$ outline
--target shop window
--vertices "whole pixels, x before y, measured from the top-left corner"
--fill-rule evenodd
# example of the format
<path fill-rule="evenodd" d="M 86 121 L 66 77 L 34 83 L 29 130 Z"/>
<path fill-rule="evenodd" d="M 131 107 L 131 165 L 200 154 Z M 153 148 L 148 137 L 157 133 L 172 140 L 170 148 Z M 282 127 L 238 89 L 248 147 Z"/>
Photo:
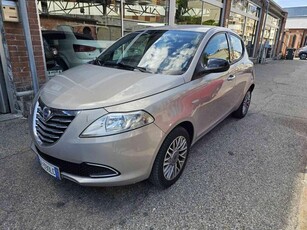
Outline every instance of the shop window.
<path fill-rule="evenodd" d="M 96 58 L 104 50 L 122 36 L 122 31 L 126 34 L 138 30 L 154 26 L 161 26 L 167 24 L 168 15 L 167 6 L 169 0 L 141 0 L 137 1 L 133 0 L 125 0 L 123 6 L 123 15 L 121 15 L 121 6 L 120 1 L 114 0 L 92 1 L 76 1 L 64 0 L 60 1 L 48 0 L 38 0 L 37 3 L 42 31 L 43 38 L 47 42 L 51 50 L 56 50 L 54 57 L 46 57 L 46 62 L 55 64 L 48 64 L 47 71 L 57 73 L 66 69 L 86 63 Z M 120 21 L 123 17 L 123 29 Z"/>
<path fill-rule="evenodd" d="M 228 24 L 228 28 L 232 29 L 235 32 L 243 39 L 245 46 L 246 44 L 248 54 L 249 56 L 253 56 L 254 47 L 255 43 L 255 39 L 257 31 L 258 20 L 260 15 L 260 7 L 259 7 L 253 3 L 246 0 L 232 0 L 232 7 L 233 11 L 239 12 L 242 11 L 242 13 L 240 14 L 234 12 L 230 12 L 230 14 Z"/>
<path fill-rule="evenodd" d="M 220 25 L 220 21 L 221 13 L 222 9 L 218 6 L 213 5 L 205 2 L 206 1 L 193 0 L 191 1 L 179 1 L 177 5 L 176 18 L 176 23 L 178 24 L 211 25 L 218 26 Z M 222 0 L 219 0 L 218 2 L 222 3 Z"/>
<path fill-rule="evenodd" d="M 206 65 L 208 60 L 209 59 L 214 58 L 218 58 L 226 60 L 228 60 L 229 62 L 230 58 L 228 44 L 226 37 L 227 36 L 223 33 L 220 33 L 211 38 L 203 52 L 202 61 L 204 65 Z"/>
<path fill-rule="evenodd" d="M 267 22 L 266 23 L 271 25 L 277 27 L 279 26 L 279 22 L 280 20 L 279 19 L 272 16 L 273 15 L 268 15 L 267 18 Z"/>
<path fill-rule="evenodd" d="M 248 4 L 247 13 L 253 16 L 258 17 L 260 16 L 260 8 L 258 7 L 254 4 L 249 2 Z"/>
<path fill-rule="evenodd" d="M 126 0 L 124 6 L 125 6 L 124 17 L 124 34 L 130 33 L 140 29 L 143 29 L 147 27 L 151 27 L 167 25 L 168 24 L 167 19 L 167 14 L 168 14 L 166 5 L 167 6 L 169 1 L 161 0 Z"/>
<path fill-rule="evenodd" d="M 247 12 L 248 6 L 248 1 L 246 0 L 232 0 L 232 7 L 241 11 Z"/>
<path fill-rule="evenodd" d="M 250 57 L 251 56 L 253 55 L 253 53 L 255 42 L 256 33 L 257 27 L 257 21 L 250 18 L 247 18 L 246 21 L 244 34 L 243 39 L 245 46 L 246 44 L 247 51 Z"/>
<path fill-rule="evenodd" d="M 232 49 L 231 54 L 231 58 L 232 62 L 235 62 L 240 59 L 243 53 L 243 45 L 241 39 L 240 40 L 237 36 L 230 34 L 230 40 Z"/>
<path fill-rule="evenodd" d="M 232 29 L 232 30 L 238 34 L 238 35 L 243 36 L 243 32 L 244 28 L 245 17 L 242 15 L 231 12 L 229 17 L 228 28 Z"/>
<path fill-rule="evenodd" d="M 218 7 L 207 3 L 204 3 L 203 6 L 202 24 L 203 25 L 213 25 L 217 26 L 220 25 L 221 10 L 222 9 Z"/>

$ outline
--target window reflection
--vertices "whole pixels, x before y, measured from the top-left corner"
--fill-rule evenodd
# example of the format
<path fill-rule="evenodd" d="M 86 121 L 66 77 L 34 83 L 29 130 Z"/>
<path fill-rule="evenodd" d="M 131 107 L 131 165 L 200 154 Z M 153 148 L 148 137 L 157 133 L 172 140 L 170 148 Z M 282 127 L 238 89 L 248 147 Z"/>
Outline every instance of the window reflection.
<path fill-rule="evenodd" d="M 220 21 L 221 13 L 222 9 L 220 7 L 204 2 L 205 1 L 193 0 L 195 1 L 190 1 L 178 2 L 177 6 L 178 6 L 176 13 L 176 23 L 179 24 L 194 24 L 211 25 L 218 26 L 220 25 Z"/>
<path fill-rule="evenodd" d="M 244 28 L 245 17 L 242 15 L 231 12 L 229 18 L 228 28 L 229 28 L 236 32 L 238 35 L 243 36 L 243 32 Z"/>
<path fill-rule="evenodd" d="M 128 69 L 133 70 L 136 68 L 140 69 L 141 68 L 147 72 L 156 73 L 160 73 L 174 75 L 182 74 L 187 70 L 200 42 L 204 35 L 204 33 L 185 31 L 148 30 L 140 33 L 132 33 L 123 38 L 108 49 L 98 58 L 98 64 L 109 67 L 116 68 L 123 68 L 127 67 Z"/>
<path fill-rule="evenodd" d="M 258 7 L 254 4 L 249 2 L 248 4 L 247 13 L 256 17 L 259 17 L 260 12 L 260 8 Z"/>
<path fill-rule="evenodd" d="M 229 55 L 229 51 L 228 44 L 226 37 L 227 36 L 223 33 L 219 33 L 221 34 L 216 35 L 212 38 L 211 39 L 206 46 L 206 47 L 203 53 L 203 64 L 206 65 L 208 60 L 209 59 L 214 58 L 218 58 L 230 61 Z"/>
<path fill-rule="evenodd" d="M 241 57 L 243 53 L 243 49 L 241 40 L 237 37 L 233 35 L 230 35 L 231 44 L 232 48 L 231 56 L 231 60 L 235 62 L 236 61 L 241 58 Z"/>
<path fill-rule="evenodd" d="M 248 1 L 246 0 L 232 0 L 232 7 L 239 10 L 246 12 L 247 11 Z"/>
<path fill-rule="evenodd" d="M 257 31 L 258 22 L 260 14 L 260 7 L 259 7 L 255 4 L 247 0 L 232 0 L 232 10 L 237 12 L 231 12 L 229 18 L 228 27 L 237 33 L 243 39 L 244 43 L 246 46 L 249 56 L 253 56 L 253 54 L 255 43 L 255 38 Z M 240 11 L 242 11 L 241 15 Z"/>
<path fill-rule="evenodd" d="M 246 20 L 244 36 L 243 37 L 244 44 L 246 45 L 247 51 L 250 57 L 251 56 L 252 56 L 253 51 L 255 43 L 255 39 L 257 27 L 257 21 L 249 18 L 246 19 Z"/>
<path fill-rule="evenodd" d="M 167 25 L 168 12 L 166 7 L 169 3 L 163 0 L 129 0 L 123 1 L 123 15 L 121 15 L 121 5 L 119 0 L 95 0 L 91 1 L 85 0 L 81 1 L 71 0 L 37 0 L 37 6 L 39 13 L 43 37 L 51 49 L 57 49 L 58 54 L 53 57 L 48 57 L 48 61 L 52 58 L 55 66 L 48 65 L 47 70 L 56 68 L 62 71 L 72 67 L 86 63 L 95 59 L 104 50 L 122 36 L 122 29 L 125 34 L 149 27 Z M 123 29 L 121 23 L 121 18 L 123 18 Z"/>

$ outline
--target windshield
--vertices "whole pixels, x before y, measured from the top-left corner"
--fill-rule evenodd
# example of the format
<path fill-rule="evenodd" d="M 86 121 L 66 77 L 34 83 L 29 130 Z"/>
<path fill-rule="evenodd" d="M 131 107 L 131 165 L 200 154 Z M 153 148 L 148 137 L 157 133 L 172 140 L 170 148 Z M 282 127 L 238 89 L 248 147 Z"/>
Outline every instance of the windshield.
<path fill-rule="evenodd" d="M 121 68 L 130 70 L 134 70 L 136 69 L 143 72 L 167 74 L 172 75 L 178 75 L 183 73 L 187 70 L 198 47 L 205 33 L 188 31 L 162 30 L 146 30 L 148 31 L 135 32 L 127 35 L 115 43 L 101 54 L 96 60 L 95 64 L 115 68 Z"/>

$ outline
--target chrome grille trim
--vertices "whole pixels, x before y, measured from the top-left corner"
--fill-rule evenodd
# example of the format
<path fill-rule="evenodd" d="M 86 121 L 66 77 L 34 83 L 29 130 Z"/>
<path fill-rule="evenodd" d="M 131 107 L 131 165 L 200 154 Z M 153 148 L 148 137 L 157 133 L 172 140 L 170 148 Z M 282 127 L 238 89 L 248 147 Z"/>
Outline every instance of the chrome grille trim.
<path fill-rule="evenodd" d="M 53 144 L 59 140 L 69 125 L 80 111 L 68 110 L 62 110 L 51 108 L 47 106 L 39 99 L 35 105 L 34 112 L 33 120 L 33 124 L 34 134 L 38 142 L 43 145 L 49 145 Z"/>

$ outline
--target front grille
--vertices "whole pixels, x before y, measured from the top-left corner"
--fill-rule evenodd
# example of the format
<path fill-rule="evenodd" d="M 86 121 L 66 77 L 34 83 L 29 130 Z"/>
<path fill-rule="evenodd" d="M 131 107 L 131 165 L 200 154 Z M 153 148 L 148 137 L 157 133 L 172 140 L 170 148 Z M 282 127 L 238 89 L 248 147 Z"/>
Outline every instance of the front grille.
<path fill-rule="evenodd" d="M 45 145 L 50 145 L 54 143 L 59 140 L 69 125 L 75 117 L 79 111 L 65 110 L 61 110 L 47 107 L 41 100 L 38 100 L 36 107 L 35 116 L 35 129 L 34 131 L 37 137 L 37 139 Z"/>
<path fill-rule="evenodd" d="M 108 166 L 89 163 L 83 163 L 79 164 L 66 161 L 56 158 L 53 157 L 43 153 L 37 148 L 36 148 L 40 156 L 41 157 L 48 162 L 58 167 L 59 167 L 60 171 L 63 172 L 69 173 L 75 175 L 86 177 L 99 178 L 111 177 L 120 175 L 120 173 L 116 170 Z"/>

